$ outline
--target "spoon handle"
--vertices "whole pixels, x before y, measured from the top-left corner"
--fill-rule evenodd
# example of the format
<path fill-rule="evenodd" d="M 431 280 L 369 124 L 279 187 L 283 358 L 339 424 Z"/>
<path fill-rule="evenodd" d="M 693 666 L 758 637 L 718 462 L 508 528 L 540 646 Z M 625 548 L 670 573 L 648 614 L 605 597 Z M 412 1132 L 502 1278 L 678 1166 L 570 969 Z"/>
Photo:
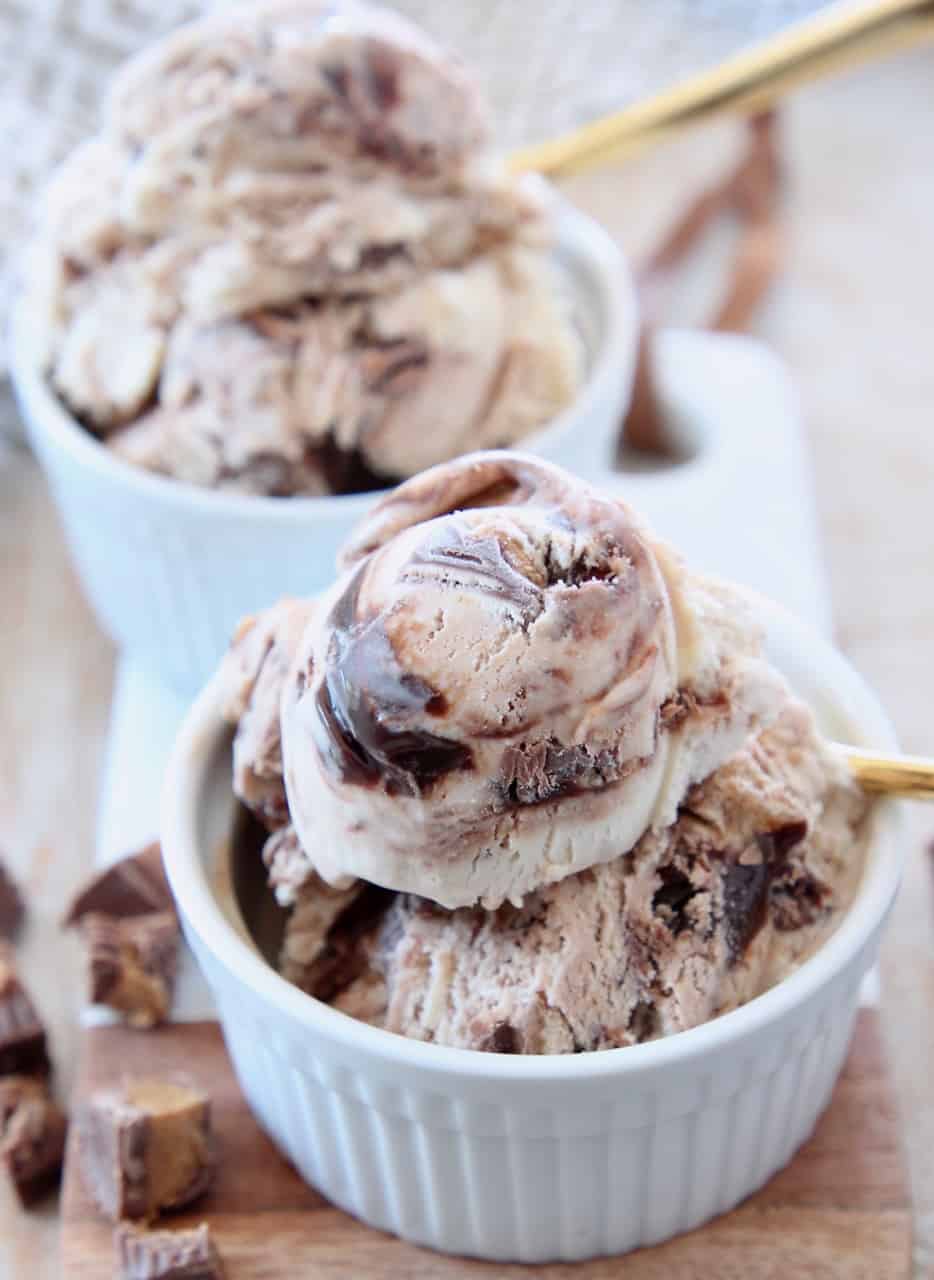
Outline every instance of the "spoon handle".
<path fill-rule="evenodd" d="M 864 791 L 916 799 L 934 800 L 934 760 L 930 758 L 868 752 L 849 746 L 836 744 L 836 749 L 844 758 L 854 778 Z"/>
<path fill-rule="evenodd" d="M 864 4 L 837 3 L 726 60 L 721 64 L 614 114 L 592 122 L 562 136 L 514 151 L 508 159 L 513 173 L 536 171 L 558 178 L 630 154 L 678 129 L 724 114 L 757 113 L 802 83 L 914 45 L 934 35 L 934 0 L 871 0 Z"/>

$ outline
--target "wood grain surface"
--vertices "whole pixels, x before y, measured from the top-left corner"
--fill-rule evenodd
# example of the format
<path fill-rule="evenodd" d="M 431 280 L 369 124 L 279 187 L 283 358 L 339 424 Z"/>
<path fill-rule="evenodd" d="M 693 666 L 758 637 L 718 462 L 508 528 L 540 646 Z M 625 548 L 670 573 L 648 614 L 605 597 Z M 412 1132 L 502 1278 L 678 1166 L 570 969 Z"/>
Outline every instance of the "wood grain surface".
<path fill-rule="evenodd" d="M 436 1255 L 362 1226 L 309 1189 L 256 1126 L 239 1091 L 215 1023 L 179 1024 L 148 1034 L 112 1027 L 90 1030 L 76 1092 L 117 1082 L 125 1072 L 189 1072 L 211 1093 L 222 1155 L 216 1187 L 188 1214 L 177 1216 L 179 1226 L 207 1220 L 235 1280 L 288 1280 L 299 1275 L 329 1280 L 350 1276 L 386 1280 L 425 1277 L 460 1280 L 491 1276 L 571 1277 L 575 1280 L 651 1280 L 711 1277 L 822 1276 L 902 1280 L 910 1273 L 911 1219 L 899 1148 L 894 1101 L 875 1010 L 860 1013 L 850 1057 L 831 1104 L 814 1135 L 789 1166 L 739 1209 L 676 1241 L 620 1259 L 533 1268 L 484 1264 Z M 63 1200 L 62 1266 L 68 1280 L 94 1280 L 105 1275 L 112 1256 L 112 1226 L 101 1218 L 83 1186 L 71 1151 Z"/>
<path fill-rule="evenodd" d="M 840 642 L 887 703 L 907 750 L 932 751 L 930 651 L 934 648 L 934 521 L 930 517 L 934 471 L 931 229 L 934 213 L 934 54 L 928 49 L 800 93 L 783 114 L 788 256 L 786 274 L 756 329 L 789 364 L 799 387 L 814 455 L 818 495 Z M 47 491 L 30 457 L 0 445 L 0 843 L 31 895 L 33 918 L 21 952 L 22 966 L 52 1029 L 60 1090 L 68 1090 L 77 1035 L 75 1012 L 79 999 L 73 944 L 56 927 L 62 904 L 91 864 L 99 771 L 107 724 L 113 653 L 78 592 Z M 915 1276 L 934 1276 L 934 917 L 926 846 L 934 832 L 934 811 L 918 806 L 908 812 L 909 858 L 906 881 L 883 946 L 883 1025 L 893 1073 L 914 1205 Z M 637 253 L 656 241 L 667 216 L 683 204 L 685 188 L 721 163 L 732 142 L 724 129 L 647 156 L 634 167 L 577 180 L 569 192 Z M 50 1280 L 61 1275 L 54 1204 L 22 1216 L 0 1179 L 0 1280 Z M 674 312 L 687 323 L 711 310 L 703 271 Z M 741 1255 L 733 1254 L 716 1275 L 746 1275 Z"/>

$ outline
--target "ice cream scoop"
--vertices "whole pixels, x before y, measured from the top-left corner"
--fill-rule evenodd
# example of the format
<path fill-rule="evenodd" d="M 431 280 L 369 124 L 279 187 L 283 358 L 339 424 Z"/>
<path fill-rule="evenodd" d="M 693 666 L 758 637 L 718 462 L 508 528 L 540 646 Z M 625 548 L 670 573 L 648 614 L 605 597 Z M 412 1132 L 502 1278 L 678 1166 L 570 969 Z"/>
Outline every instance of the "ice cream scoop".
<path fill-rule="evenodd" d="M 633 1044 L 688 1029 L 746 1002 L 787 975 L 828 936 L 851 901 L 864 864 L 860 838 L 866 801 L 817 734 L 808 708 L 789 700 L 777 720 L 692 791 L 676 821 L 662 831 L 647 833 L 630 854 L 536 891 L 519 908 L 507 904 L 492 913 L 469 907 L 451 913 L 412 895 L 394 895 L 359 882 L 341 894 L 311 877 L 301 887 L 286 929 L 281 962 L 282 974 L 311 994 L 360 1019 L 419 1040 L 503 1053 L 578 1052 Z"/>
<path fill-rule="evenodd" d="M 688 787 L 708 774 L 775 715 L 785 695 L 784 683 L 758 655 L 758 631 L 731 590 L 691 576 L 625 506 L 550 465 L 516 454 L 488 452 L 435 468 L 401 486 L 379 505 L 344 552 L 345 572 L 312 615 L 285 680 L 280 711 L 282 759 L 289 812 L 303 850 L 320 877 L 338 887 L 357 877 L 454 908 L 479 903 L 490 909 L 628 851 L 648 829 L 669 825 Z"/>
<path fill-rule="evenodd" d="M 114 82 L 105 109 L 105 132 L 133 156 L 120 193 L 121 217 L 129 230 L 145 237 L 195 230 L 221 243 L 225 273 L 202 270 L 226 290 L 265 267 L 268 293 L 372 292 L 411 277 L 417 267 L 464 260 L 482 241 L 500 236 L 522 216 L 522 207 L 484 149 L 490 134 L 484 106 L 475 85 L 456 62 L 411 23 L 392 11 L 351 0 L 267 0 L 238 6 L 185 27 L 127 65 Z M 297 289 L 289 276 L 297 271 L 304 287 Z M 470 194 L 469 208 L 458 198 Z"/>
<path fill-rule="evenodd" d="M 541 187 L 511 179 L 494 147 L 480 93 L 456 61 L 398 14 L 354 0 L 264 0 L 232 7 L 182 28 L 124 66 L 107 97 L 100 135 L 74 151 L 49 184 L 30 268 L 32 324 L 50 380 L 71 409 L 126 461 L 190 484 L 278 496 L 352 492 L 379 488 L 470 448 L 510 445 L 568 407 L 583 376 L 583 349 L 562 279 L 549 253 L 551 218 Z"/>
<path fill-rule="evenodd" d="M 108 444 L 123 459 L 192 483 L 276 495 L 303 494 L 385 487 L 387 478 L 407 474 L 470 448 L 506 444 L 521 436 L 529 423 L 548 420 L 572 398 L 579 376 L 579 350 L 568 338 L 566 313 L 554 290 L 548 264 L 536 252 L 516 246 L 485 254 L 460 270 L 432 270 L 398 291 L 370 298 L 263 311 L 206 325 L 180 320 L 165 346 L 157 405 L 130 426 L 111 435 Z M 74 394 L 84 401 L 85 369 L 78 367 Z"/>

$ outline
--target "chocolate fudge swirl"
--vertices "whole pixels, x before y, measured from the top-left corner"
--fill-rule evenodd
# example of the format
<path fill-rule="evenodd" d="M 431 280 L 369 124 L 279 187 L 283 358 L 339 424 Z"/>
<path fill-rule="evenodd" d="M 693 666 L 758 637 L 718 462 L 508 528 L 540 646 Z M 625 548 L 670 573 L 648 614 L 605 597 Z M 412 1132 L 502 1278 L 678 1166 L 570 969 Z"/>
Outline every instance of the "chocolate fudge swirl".
<path fill-rule="evenodd" d="M 392 728 L 392 715 L 404 712 L 442 715 L 446 707 L 445 699 L 422 680 L 401 670 L 384 627 L 377 618 L 357 626 L 353 608 L 363 573 L 357 572 L 329 618 L 332 631 L 327 667 L 316 696 L 318 718 L 316 739 L 321 758 L 346 782 L 372 786 L 382 782 L 388 793 L 420 794 L 437 779 L 452 770 L 472 767 L 472 753 L 470 747 L 419 728 Z M 299 683 L 306 678 L 299 672 Z"/>
<path fill-rule="evenodd" d="M 623 850 L 648 824 L 662 771 L 663 709 L 678 689 L 674 612 L 664 574 L 649 539 L 626 507 L 542 462 L 516 454 L 490 452 L 436 468 L 403 485 L 380 504 L 344 551 L 345 572 L 302 640 L 282 701 L 282 744 L 290 812 L 306 852 L 326 880 L 355 874 L 392 889 L 411 890 L 450 906 L 501 901 Z"/>

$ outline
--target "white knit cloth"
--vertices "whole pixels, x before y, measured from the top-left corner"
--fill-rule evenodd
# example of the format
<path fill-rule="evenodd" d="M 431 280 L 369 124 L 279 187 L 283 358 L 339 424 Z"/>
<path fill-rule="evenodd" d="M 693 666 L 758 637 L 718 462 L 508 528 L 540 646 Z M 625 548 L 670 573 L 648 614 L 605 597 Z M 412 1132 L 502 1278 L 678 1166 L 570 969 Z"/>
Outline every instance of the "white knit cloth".
<path fill-rule="evenodd" d="M 396 6 L 457 52 L 478 73 L 490 96 L 506 146 L 546 136 L 617 108 L 724 58 L 733 51 L 822 6 L 812 0 L 558 0 L 397 0 Z M 5 315 L 20 246 L 38 190 L 50 169 L 95 126 L 100 96 L 115 65 L 176 24 L 214 5 L 196 0 L 0 0 L 0 263 L 0 321 Z M 0 336 L 0 371 L 5 363 Z"/>

